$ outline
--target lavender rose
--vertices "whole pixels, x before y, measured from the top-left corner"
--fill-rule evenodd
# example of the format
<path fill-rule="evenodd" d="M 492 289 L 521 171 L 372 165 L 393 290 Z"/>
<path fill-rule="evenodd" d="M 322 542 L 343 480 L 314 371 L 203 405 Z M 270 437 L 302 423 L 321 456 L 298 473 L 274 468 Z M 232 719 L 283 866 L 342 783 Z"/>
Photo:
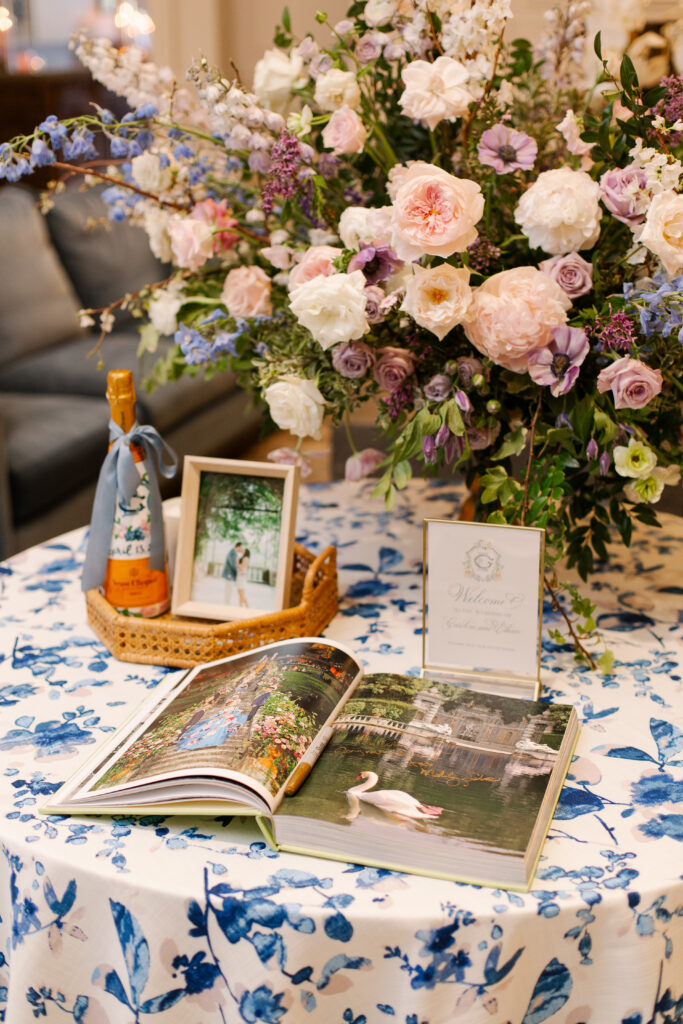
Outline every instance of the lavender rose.
<path fill-rule="evenodd" d="M 462 356 L 457 361 L 457 368 L 462 386 L 468 389 L 472 386 L 473 380 L 475 376 L 483 373 L 483 365 L 480 360 L 475 357 Z"/>
<path fill-rule="evenodd" d="M 585 260 L 575 251 L 566 255 L 558 255 L 543 261 L 539 264 L 539 268 L 556 282 L 571 300 L 589 292 L 592 288 L 593 265 Z"/>
<path fill-rule="evenodd" d="M 336 345 L 332 352 L 332 362 L 335 369 L 341 376 L 351 379 L 356 379 L 364 376 L 375 361 L 375 356 L 371 349 L 362 341 L 346 342 Z"/>
<path fill-rule="evenodd" d="M 414 356 L 406 350 L 392 347 L 385 347 L 379 351 L 379 358 L 376 363 L 373 372 L 374 378 L 383 389 L 390 392 L 395 390 L 409 376 L 413 373 L 415 362 Z"/>
<path fill-rule="evenodd" d="M 437 374 L 424 386 L 424 394 L 426 398 L 432 401 L 442 401 L 452 392 L 452 381 L 444 374 Z"/>
<path fill-rule="evenodd" d="M 617 219 L 630 226 L 640 224 L 644 220 L 651 199 L 647 191 L 647 176 L 642 168 L 630 165 L 623 168 L 615 168 L 604 173 L 600 179 L 600 197 L 606 208 Z"/>
<path fill-rule="evenodd" d="M 367 32 L 357 41 L 355 49 L 355 56 L 359 63 L 365 65 L 370 63 L 381 55 L 384 38 L 383 34 L 376 32 Z"/>
<path fill-rule="evenodd" d="M 647 405 L 651 399 L 661 392 L 662 384 L 662 371 L 650 367 L 638 360 L 625 356 L 613 362 L 601 371 L 597 379 L 598 392 L 603 393 L 611 388 L 616 409 L 624 408 L 639 409 Z"/>
<path fill-rule="evenodd" d="M 481 428 L 472 427 L 467 430 L 467 436 L 471 450 L 482 450 L 490 446 L 497 438 L 500 433 L 501 428 L 500 423 L 496 422 L 493 426 L 489 426 Z"/>

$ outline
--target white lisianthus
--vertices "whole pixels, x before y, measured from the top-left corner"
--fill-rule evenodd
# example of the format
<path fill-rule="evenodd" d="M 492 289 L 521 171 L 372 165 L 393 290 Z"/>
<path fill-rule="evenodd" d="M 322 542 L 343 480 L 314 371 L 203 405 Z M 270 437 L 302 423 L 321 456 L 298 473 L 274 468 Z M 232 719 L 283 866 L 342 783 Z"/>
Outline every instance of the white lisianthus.
<path fill-rule="evenodd" d="M 363 13 L 363 19 L 367 25 L 374 28 L 388 24 L 397 12 L 398 5 L 396 0 L 367 0 Z"/>
<path fill-rule="evenodd" d="M 253 90 L 259 102 L 277 112 L 283 112 L 292 97 L 292 93 L 298 84 L 303 84 L 304 63 L 301 57 L 294 51 L 289 55 L 278 49 L 269 49 L 255 65 Z"/>
<path fill-rule="evenodd" d="M 660 259 L 668 274 L 673 278 L 683 267 L 683 195 L 670 190 L 653 197 L 639 240 L 644 245 Z"/>
<path fill-rule="evenodd" d="M 401 309 L 406 312 L 421 326 L 430 331 L 442 340 L 449 331 L 458 324 L 462 323 L 472 300 L 472 292 L 469 286 L 470 273 L 468 269 L 457 269 L 449 264 L 445 263 L 436 267 L 425 269 L 414 265 L 414 275 L 407 285 L 405 297 Z"/>
<path fill-rule="evenodd" d="M 325 74 L 318 77 L 315 88 L 315 101 L 324 111 L 333 111 L 343 106 L 354 108 L 360 104 L 360 90 L 354 73 L 336 68 L 333 68 Z"/>
<path fill-rule="evenodd" d="M 173 255 L 168 227 L 171 214 L 155 205 L 147 205 L 144 211 L 143 225 L 148 237 L 150 248 L 156 258 L 167 263 L 172 261 Z"/>
<path fill-rule="evenodd" d="M 165 288 L 157 288 L 148 304 L 148 311 L 150 320 L 155 329 L 164 335 L 171 335 L 177 330 L 177 314 L 183 304 L 185 297 L 182 291 L 182 281 L 174 280 Z"/>
<path fill-rule="evenodd" d="M 290 297 L 290 307 L 300 324 L 308 329 L 324 350 L 338 343 L 358 339 L 369 330 L 366 314 L 365 276 L 360 269 L 348 274 L 338 273 L 327 276 L 317 276 L 294 289 Z"/>
<path fill-rule="evenodd" d="M 289 431 L 299 437 L 310 436 L 319 440 L 324 416 L 325 400 L 313 380 L 296 376 L 292 374 L 288 374 L 267 387 L 264 392 L 264 397 L 269 407 L 270 415 L 278 427 Z"/>
<path fill-rule="evenodd" d="M 469 104 L 475 98 L 464 86 L 469 76 L 467 69 L 459 62 L 451 57 L 441 56 L 433 62 L 415 60 L 404 68 L 401 76 L 406 87 L 398 101 L 406 116 L 424 123 L 432 130 L 443 120 L 454 120 L 466 112 Z"/>
<path fill-rule="evenodd" d="M 159 157 L 151 153 L 142 153 L 131 160 L 131 172 L 134 183 L 142 190 L 156 194 L 163 192 L 169 187 L 171 180 L 170 169 L 162 167 Z"/>
<path fill-rule="evenodd" d="M 645 445 L 632 437 L 629 441 L 628 446 L 616 446 L 613 451 L 614 465 L 617 473 L 622 476 L 640 480 L 651 476 L 656 466 L 657 458 L 655 453 Z"/>
<path fill-rule="evenodd" d="M 347 249 L 358 249 L 362 240 L 388 243 L 391 237 L 391 221 L 392 207 L 388 206 L 379 208 L 349 207 L 342 212 L 338 226 L 339 236 Z"/>
<path fill-rule="evenodd" d="M 590 248 L 597 242 L 600 232 L 601 209 L 599 204 L 600 187 L 586 172 L 564 167 L 542 172 L 521 198 L 515 210 L 515 220 L 529 240 L 530 248 L 540 248 L 551 255 L 564 254 Z"/>

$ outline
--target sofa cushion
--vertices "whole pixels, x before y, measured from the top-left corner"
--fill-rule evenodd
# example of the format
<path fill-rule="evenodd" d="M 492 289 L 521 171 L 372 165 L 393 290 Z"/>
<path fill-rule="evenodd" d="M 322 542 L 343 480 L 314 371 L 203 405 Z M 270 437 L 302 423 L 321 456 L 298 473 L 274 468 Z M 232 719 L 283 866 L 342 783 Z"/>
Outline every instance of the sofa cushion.
<path fill-rule="evenodd" d="M 138 404 L 138 416 L 141 422 L 152 424 L 163 434 L 209 405 L 222 400 L 236 388 L 233 373 L 217 374 L 210 382 L 205 381 L 201 374 L 196 377 L 184 376 L 148 394 L 142 386 L 142 381 L 151 371 L 157 356 L 147 353 L 141 361 L 137 356 L 139 337 L 135 333 L 115 332 L 106 338 L 96 354 L 88 358 L 97 341 L 94 335 L 79 336 L 53 348 L 32 354 L 8 366 L 0 367 L 0 391 L 32 393 L 38 392 L 87 396 L 101 399 L 101 416 L 106 419 L 106 376 L 109 369 L 130 369 L 134 374 Z M 167 352 L 172 343 L 169 339 L 161 339 L 159 354 Z"/>
<path fill-rule="evenodd" d="M 96 478 L 107 450 L 108 430 L 101 400 L 68 396 L 24 394 L 0 394 L 0 400 L 10 482 L 13 518 L 15 523 L 25 522 L 54 505 L 88 482 Z"/>
<path fill-rule="evenodd" d="M 170 271 L 152 255 L 144 230 L 127 222 L 108 221 L 108 207 L 100 197 L 101 187 L 84 190 L 73 187 L 55 197 L 54 204 L 46 218 L 52 242 L 59 254 L 83 307 L 101 309 L 126 294 L 138 292 L 143 286 L 165 279 Z M 118 326 L 132 323 L 131 313 L 117 310 L 115 319 Z"/>
<path fill-rule="evenodd" d="M 0 189 L 0 223 L 2 234 L 0 249 L 0 366 L 8 364 L 18 357 L 44 349 L 78 332 L 78 302 L 68 278 L 50 241 L 44 220 L 36 205 L 38 195 L 20 186 L 7 186 Z"/>

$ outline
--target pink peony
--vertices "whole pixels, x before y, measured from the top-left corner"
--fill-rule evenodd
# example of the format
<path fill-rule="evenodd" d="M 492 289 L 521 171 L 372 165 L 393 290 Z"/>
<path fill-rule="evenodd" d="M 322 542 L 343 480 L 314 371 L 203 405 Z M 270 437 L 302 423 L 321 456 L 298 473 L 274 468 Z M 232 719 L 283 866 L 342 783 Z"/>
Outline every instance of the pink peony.
<path fill-rule="evenodd" d="M 168 223 L 168 229 L 174 261 L 177 266 L 195 271 L 199 269 L 213 254 L 213 235 L 210 227 L 206 222 L 177 214 L 170 217 Z"/>
<path fill-rule="evenodd" d="M 221 299 L 231 316 L 238 317 L 270 316 L 272 314 L 271 293 L 271 282 L 268 276 L 261 268 L 253 266 L 245 266 L 231 269 L 226 277 L 221 295 Z"/>
<path fill-rule="evenodd" d="M 345 479 L 348 481 L 357 481 L 370 475 L 379 465 L 385 459 L 385 453 L 376 449 L 368 448 L 356 453 L 348 458 L 345 464 Z"/>
<path fill-rule="evenodd" d="M 615 408 L 640 409 L 647 405 L 651 399 L 661 392 L 662 384 L 662 374 L 660 370 L 651 368 L 639 360 L 633 359 L 629 356 L 625 356 L 611 363 L 600 372 L 597 379 L 598 392 L 603 393 L 611 388 L 613 394 Z"/>
<path fill-rule="evenodd" d="M 566 311 L 571 305 L 569 298 L 558 284 L 545 274 L 533 267 L 520 267 L 494 274 L 475 290 L 464 324 L 466 336 L 478 350 L 498 364 L 518 373 L 527 372 L 529 352 L 546 347 L 553 339 L 553 328 L 567 323 Z"/>
<path fill-rule="evenodd" d="M 338 155 L 357 153 L 362 152 L 367 135 L 367 131 L 359 115 L 348 106 L 342 106 L 332 114 L 322 133 L 323 143 L 326 148 L 332 150 L 333 154 Z"/>
<path fill-rule="evenodd" d="M 484 200 L 479 185 L 469 179 L 458 178 L 435 166 L 424 162 L 416 162 L 401 173 L 391 212 L 392 246 L 398 257 L 406 261 L 413 261 L 426 254 L 437 255 L 446 258 L 456 252 L 462 252 L 477 238 L 477 232 L 474 226 L 480 219 L 484 210 Z"/>
<path fill-rule="evenodd" d="M 563 290 L 570 299 L 574 299 L 589 292 L 592 288 L 593 265 L 585 260 L 576 251 L 565 255 L 557 255 L 540 263 L 539 268 L 560 285 Z"/>
<path fill-rule="evenodd" d="M 290 292 L 295 288 L 319 276 L 330 276 L 337 273 L 333 263 L 334 259 L 342 254 L 341 249 L 327 245 L 321 245 L 312 247 L 305 252 L 301 260 L 291 269 L 288 286 Z"/>
<path fill-rule="evenodd" d="M 206 198 L 195 205 L 190 215 L 194 219 L 201 221 L 209 225 L 213 234 L 213 254 L 219 254 L 232 248 L 239 239 L 239 235 L 230 229 L 236 227 L 238 222 L 229 212 L 225 198 L 218 203 L 212 198 Z"/>

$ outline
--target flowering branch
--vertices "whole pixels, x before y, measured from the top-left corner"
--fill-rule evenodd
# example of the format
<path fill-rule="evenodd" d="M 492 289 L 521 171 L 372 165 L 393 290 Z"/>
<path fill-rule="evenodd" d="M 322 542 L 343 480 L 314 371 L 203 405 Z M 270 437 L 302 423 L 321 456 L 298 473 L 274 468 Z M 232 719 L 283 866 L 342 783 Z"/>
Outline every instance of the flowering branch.
<path fill-rule="evenodd" d="M 81 166 L 56 160 L 51 166 L 73 173 L 84 175 L 91 175 L 120 187 L 125 188 L 143 197 L 152 199 L 159 204 L 178 210 L 187 209 L 186 205 L 162 199 L 158 196 L 123 180 L 96 170 L 90 163 Z"/>

